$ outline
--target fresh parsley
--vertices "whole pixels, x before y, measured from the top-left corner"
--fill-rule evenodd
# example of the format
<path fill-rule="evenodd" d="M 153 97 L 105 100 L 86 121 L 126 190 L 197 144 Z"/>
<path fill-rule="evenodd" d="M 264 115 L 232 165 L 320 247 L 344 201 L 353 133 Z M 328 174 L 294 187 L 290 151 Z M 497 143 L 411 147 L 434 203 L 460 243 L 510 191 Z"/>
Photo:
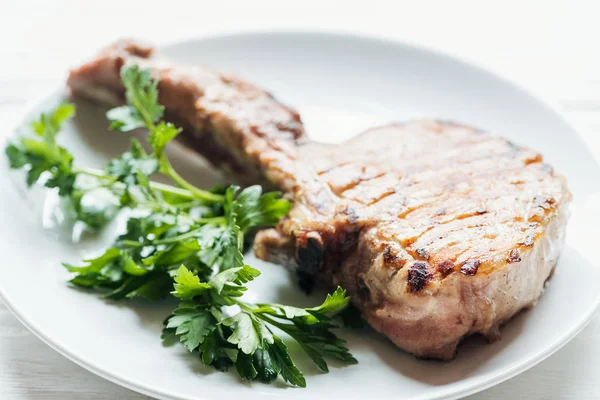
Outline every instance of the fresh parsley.
<path fill-rule="evenodd" d="M 140 141 L 132 140 L 130 150 L 110 161 L 103 171 L 75 166 L 73 155 L 55 140 L 61 128 L 76 112 L 72 104 L 62 104 L 33 122 L 29 134 L 21 135 L 6 147 L 5 152 L 11 168 L 24 170 L 28 186 L 38 183 L 54 189 L 70 204 L 76 219 L 84 223 L 92 230 L 100 229 L 123 208 L 135 210 L 128 219 L 126 229 L 102 255 L 77 265 L 63 264 L 73 274 L 72 285 L 84 288 L 102 290 L 107 298 L 118 300 L 139 297 L 154 301 L 171 295 L 179 300 L 178 306 L 164 322 L 163 340 L 178 340 L 206 365 L 223 372 L 234 367 L 241 378 L 269 383 L 280 377 L 291 385 L 305 387 L 307 382 L 289 354 L 284 340 L 294 340 L 321 371 L 328 372 L 327 359 L 335 359 L 348 364 L 356 363 L 343 340 L 334 335 L 331 314 L 344 310 L 350 300 L 339 287 L 319 307 L 301 308 L 278 304 L 254 304 L 244 301 L 246 284 L 259 277 L 260 272 L 245 263 L 243 252 L 245 239 L 258 228 L 276 224 L 289 210 L 290 204 L 277 193 L 263 193 L 261 187 L 200 189 L 188 182 L 175 171 L 165 151 L 166 147 L 182 130 L 163 120 L 164 107 L 158 103 L 157 82 L 152 79 L 150 71 L 127 65 L 120 71 L 127 104 L 111 110 L 107 114 L 111 129 L 126 132 L 140 128 L 147 129 L 151 153 L 146 152 Z M 171 179 L 175 185 L 160 184 L 149 180 L 153 174 L 161 174 Z"/>

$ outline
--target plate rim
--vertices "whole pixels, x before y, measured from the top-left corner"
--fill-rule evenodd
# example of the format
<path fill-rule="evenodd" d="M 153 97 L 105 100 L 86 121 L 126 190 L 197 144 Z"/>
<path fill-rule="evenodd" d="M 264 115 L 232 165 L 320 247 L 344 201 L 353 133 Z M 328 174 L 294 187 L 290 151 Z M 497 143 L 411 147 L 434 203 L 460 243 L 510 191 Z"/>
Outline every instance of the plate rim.
<path fill-rule="evenodd" d="M 340 30 L 333 31 L 309 29 L 248 29 L 246 30 L 236 30 L 183 38 L 162 42 L 157 46 L 158 50 L 178 46 L 192 46 L 198 42 L 217 40 L 230 40 L 243 37 L 277 36 L 278 35 L 324 37 L 331 39 L 346 39 L 372 42 L 407 48 L 412 51 L 428 53 L 437 57 L 475 69 L 496 79 L 518 91 L 522 95 L 528 97 L 550 111 L 570 129 L 592 158 L 595 165 L 600 170 L 599 160 L 589 149 L 586 142 L 576 128 L 570 117 L 566 115 L 556 102 L 540 95 L 533 90 L 517 82 L 491 67 L 483 65 L 467 57 L 454 55 L 439 49 L 409 41 L 392 38 L 388 36 Z M 536 365 L 549 357 L 568 343 L 589 324 L 600 308 L 600 292 L 598 292 L 592 305 L 576 325 L 549 346 L 523 361 L 504 368 L 498 373 L 490 372 L 478 378 L 473 382 L 466 385 L 459 380 L 448 386 L 456 386 L 450 394 L 441 393 L 414 397 L 414 399 L 428 400 L 443 399 L 457 399 L 480 392 L 510 379 Z M 55 343 L 30 319 L 18 307 L 4 291 L 2 281 L 0 281 L 0 297 L 9 311 L 30 331 L 46 345 L 69 360 L 92 373 L 108 381 L 141 394 L 164 400 L 187 400 L 187 398 L 159 390 L 150 389 L 138 382 L 124 379 L 96 365 L 91 361 L 71 353 L 65 346 Z M 27 102 L 13 118 L 18 125 L 43 102 L 65 94 L 64 85 L 57 85 L 55 89 L 40 97 Z M 9 133 L 0 143 L 5 144 L 13 136 Z M 213 400 L 204 394 L 201 400 Z M 19 125 L 11 127 L 13 132 Z"/>

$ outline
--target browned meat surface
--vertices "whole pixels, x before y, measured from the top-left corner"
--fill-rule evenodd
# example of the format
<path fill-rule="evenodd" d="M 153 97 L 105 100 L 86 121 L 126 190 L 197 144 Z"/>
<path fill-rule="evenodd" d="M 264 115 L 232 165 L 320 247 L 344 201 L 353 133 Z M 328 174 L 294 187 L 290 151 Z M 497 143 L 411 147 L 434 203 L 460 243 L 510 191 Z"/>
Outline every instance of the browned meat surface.
<path fill-rule="evenodd" d="M 254 244 L 258 257 L 294 266 L 305 287 L 317 281 L 343 285 L 370 324 L 402 348 L 419 356 L 452 359 L 458 343 L 466 336 L 477 332 L 495 339 L 499 326 L 520 310 L 535 304 L 557 261 L 562 246 L 570 196 L 564 178 L 543 161 L 539 153 L 458 123 L 426 120 L 374 128 L 341 145 L 324 145 L 308 140 L 297 112 L 276 101 L 270 94 L 235 77 L 196 66 L 179 66 L 153 56 L 152 49 L 124 40 L 104 50 L 96 59 L 72 72 L 68 82 L 74 94 L 105 102 L 121 102 L 122 92 L 118 76 L 120 67 L 128 62 L 151 68 L 159 82 L 160 98 L 170 117 L 186 127 L 185 140 L 212 162 L 247 183 L 261 183 L 283 190 L 294 203 L 290 214 L 276 228 L 260 232 Z"/>

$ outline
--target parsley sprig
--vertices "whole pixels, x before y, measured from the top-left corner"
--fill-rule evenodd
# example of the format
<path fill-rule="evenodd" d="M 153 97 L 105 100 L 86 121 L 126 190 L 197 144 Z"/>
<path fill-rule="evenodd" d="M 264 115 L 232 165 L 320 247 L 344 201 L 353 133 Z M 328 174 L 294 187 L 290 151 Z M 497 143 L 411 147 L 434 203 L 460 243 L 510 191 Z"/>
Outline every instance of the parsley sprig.
<path fill-rule="evenodd" d="M 165 151 L 166 147 L 182 130 L 163 120 L 164 107 L 158 103 L 157 82 L 152 79 L 149 71 L 130 66 L 122 68 L 121 75 L 127 104 L 107 112 L 111 129 L 125 133 L 140 128 L 148 129 L 149 152 L 134 138 L 128 152 L 110 161 L 103 171 L 75 166 L 73 155 L 55 140 L 62 125 L 75 115 L 73 104 L 62 104 L 33 122 L 31 132 L 18 138 L 5 149 L 11 168 L 25 170 L 28 186 L 38 183 L 54 189 L 70 205 L 75 219 L 93 230 L 101 228 L 123 208 L 134 210 L 127 222 L 126 229 L 101 256 L 83 261 L 81 265 L 63 264 L 74 275 L 70 282 L 75 286 L 104 291 L 107 298 L 119 300 L 139 297 L 154 301 L 171 295 L 179 300 L 178 306 L 164 322 L 163 340 L 179 340 L 189 351 L 197 354 L 205 365 L 224 371 L 233 366 L 241 378 L 269 383 L 280 377 L 291 385 L 305 387 L 307 382 L 289 354 L 285 340 L 294 340 L 321 371 L 328 372 L 327 357 L 349 364 L 356 363 L 343 341 L 332 332 L 333 325 L 330 315 L 346 308 L 349 299 L 339 287 L 319 307 L 303 308 L 277 304 L 255 304 L 246 302 L 243 297 L 248 283 L 259 277 L 260 272 L 245 263 L 243 253 L 245 239 L 257 228 L 273 225 L 288 212 L 290 204 L 277 193 L 263 193 L 259 185 L 241 189 L 235 186 L 203 190 L 187 181 L 175 171 Z M 170 177 L 174 186 L 149 181 L 153 173 Z"/>

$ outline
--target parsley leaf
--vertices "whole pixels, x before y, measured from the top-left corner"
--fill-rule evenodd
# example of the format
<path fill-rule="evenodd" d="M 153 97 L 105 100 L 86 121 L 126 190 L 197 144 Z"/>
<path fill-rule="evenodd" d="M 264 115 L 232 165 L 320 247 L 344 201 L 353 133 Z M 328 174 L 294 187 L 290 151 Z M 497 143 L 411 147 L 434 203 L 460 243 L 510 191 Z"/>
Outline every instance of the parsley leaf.
<path fill-rule="evenodd" d="M 290 206 L 289 202 L 279 198 L 281 193 L 273 192 L 262 195 L 262 187 L 255 185 L 246 188 L 239 193 L 236 199 L 237 208 L 234 212 L 237 214 L 236 221 L 242 231 L 246 231 L 251 228 L 256 227 L 270 226 L 276 224 L 280 219 L 288 213 Z"/>
<path fill-rule="evenodd" d="M 4 150 L 9 162 L 10 169 L 26 169 L 26 182 L 29 187 L 41 180 L 43 174 L 45 176 L 44 185 L 50 188 L 58 188 L 60 196 L 69 195 L 73 190 L 75 175 L 72 169 L 73 157 L 68 151 L 56 143 L 56 137 L 63 123 L 74 116 L 75 109 L 72 104 L 65 103 L 58 106 L 48 113 L 41 114 L 39 118 L 31 123 L 34 134 L 18 137 L 15 142 L 9 144 Z"/>
<path fill-rule="evenodd" d="M 117 180 L 124 183 L 129 186 L 140 184 L 140 174 L 146 178 L 158 170 L 158 161 L 153 157 L 151 157 L 146 153 L 141 144 L 137 139 L 132 139 L 130 151 L 125 153 L 121 156 L 112 160 L 106 168 L 106 172 Z"/>
<path fill-rule="evenodd" d="M 106 298 L 117 301 L 139 297 L 152 301 L 172 295 L 179 303 L 164 323 L 162 339 L 177 339 L 205 365 L 224 372 L 233 366 L 242 379 L 270 383 L 280 377 L 291 385 L 305 387 L 306 380 L 291 358 L 285 343 L 277 334 L 281 332 L 298 343 L 308 357 L 324 372 L 328 371 L 327 359 L 336 359 L 349 364 L 356 362 L 346 347 L 345 342 L 334 334 L 331 314 L 341 312 L 348 304 L 348 297 L 341 287 L 328 296 L 320 306 L 308 308 L 277 304 L 252 304 L 243 299 L 248 283 L 259 277 L 261 272 L 244 263 L 244 240 L 259 228 L 276 224 L 289 210 L 290 204 L 277 193 L 263 193 L 260 186 L 252 186 L 241 190 L 235 186 L 211 190 L 199 189 L 180 176 L 169 161 L 165 148 L 182 130 L 162 119 L 164 107 L 158 103 L 157 82 L 151 79 L 151 73 L 136 66 L 125 66 L 121 71 L 127 104 L 109 111 L 107 115 L 113 129 L 123 132 L 146 127 L 152 153 L 148 154 L 138 140 L 132 140 L 129 151 L 114 159 L 102 170 L 75 167 L 72 154 L 56 142 L 61 127 L 75 112 L 74 105 L 62 104 L 32 122 L 30 132 L 7 145 L 5 151 L 11 168 L 24 170 L 27 185 L 39 183 L 56 190 L 71 206 L 75 218 L 93 229 L 100 229 L 123 208 L 132 209 L 124 231 L 102 255 L 82 261 L 80 265 L 63 264 L 74 275 L 69 282 L 74 286 L 102 291 Z M 149 178 L 156 173 L 164 174 L 174 182 L 175 186 L 151 182 Z"/>
<path fill-rule="evenodd" d="M 190 299 L 195 296 L 198 296 L 212 287 L 210 284 L 200 282 L 200 279 L 185 267 L 183 265 L 177 270 L 177 274 L 174 279 L 176 283 L 174 284 L 175 291 L 172 292 L 173 295 L 184 300 Z"/>
<path fill-rule="evenodd" d="M 162 155 L 167 144 L 175 138 L 182 130 L 176 127 L 170 123 L 161 122 L 151 130 L 149 138 L 149 142 L 153 150 L 156 157 L 160 157 Z"/>
<path fill-rule="evenodd" d="M 225 326 L 232 327 L 233 332 L 227 340 L 231 343 L 237 345 L 243 353 L 252 354 L 256 351 L 256 349 L 261 347 L 263 342 L 269 343 L 273 343 L 273 336 L 269 329 L 259 320 L 252 313 L 241 312 L 220 322 Z"/>
<path fill-rule="evenodd" d="M 141 127 L 147 128 L 149 132 L 149 143 L 153 150 L 153 157 L 157 160 L 160 172 L 171 178 L 176 184 L 190 192 L 194 197 L 204 202 L 211 204 L 223 201 L 223 196 L 196 187 L 188 182 L 175 171 L 164 151 L 166 145 L 176 137 L 182 130 L 171 123 L 160 120 L 164 111 L 164 107 L 158 103 L 157 81 L 152 80 L 150 70 L 140 70 L 137 65 L 123 67 L 121 71 L 122 82 L 126 89 L 126 96 L 127 105 L 109 111 L 106 116 L 111 121 L 111 128 L 122 132 L 126 132 Z"/>
<path fill-rule="evenodd" d="M 166 334 L 163 334 L 163 340 L 166 336 L 173 335 L 178 336 L 182 344 L 190 351 L 194 351 L 203 343 L 205 339 L 216 327 L 216 321 L 213 315 L 201 306 L 185 305 L 178 308 L 171 317 L 165 321 L 165 330 Z"/>
<path fill-rule="evenodd" d="M 311 312 L 316 313 L 323 313 L 321 314 L 336 312 L 340 311 L 348 305 L 349 301 L 349 297 L 346 296 L 346 292 L 341 288 L 339 286 L 333 294 L 328 294 L 324 302 L 320 306 L 307 309 Z"/>
<path fill-rule="evenodd" d="M 285 381 L 293 385 L 301 387 L 306 387 L 306 381 L 302 373 L 293 362 L 287 350 L 287 347 L 283 341 L 278 337 L 274 336 L 274 344 L 268 348 L 269 354 L 272 361 L 272 365 L 276 371 L 280 374 Z"/>
<path fill-rule="evenodd" d="M 140 70 L 138 65 L 124 67 L 121 70 L 121 79 L 122 83 L 125 88 L 125 94 L 127 105 L 111 110 L 107 112 L 107 118 L 111 123 L 110 128 L 124 132 L 143 127 L 158 121 L 162 116 L 165 108 L 158 103 L 158 98 L 157 81 L 151 80 L 151 74 L 149 70 Z"/>

